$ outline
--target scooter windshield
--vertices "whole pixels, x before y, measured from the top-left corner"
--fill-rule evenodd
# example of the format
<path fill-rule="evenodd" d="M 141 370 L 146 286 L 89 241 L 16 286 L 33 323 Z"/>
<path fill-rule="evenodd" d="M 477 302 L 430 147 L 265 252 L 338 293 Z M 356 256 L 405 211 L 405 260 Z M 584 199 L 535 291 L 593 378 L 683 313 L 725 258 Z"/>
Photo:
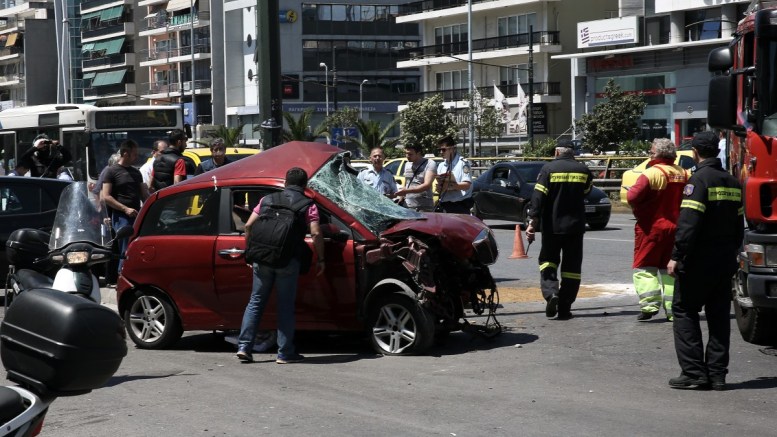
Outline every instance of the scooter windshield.
<path fill-rule="evenodd" d="M 89 196 L 86 182 L 74 182 L 62 191 L 52 230 L 49 245 L 50 250 L 60 249 L 74 242 L 87 242 L 96 245 L 106 247 L 111 239 L 111 229 L 105 204 L 93 199 Z"/>

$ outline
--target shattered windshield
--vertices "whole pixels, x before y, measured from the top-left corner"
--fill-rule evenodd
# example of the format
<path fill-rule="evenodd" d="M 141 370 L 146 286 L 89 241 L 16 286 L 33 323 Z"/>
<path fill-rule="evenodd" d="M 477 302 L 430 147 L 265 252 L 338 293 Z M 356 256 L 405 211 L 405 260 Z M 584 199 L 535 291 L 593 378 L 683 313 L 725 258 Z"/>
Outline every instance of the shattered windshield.
<path fill-rule="evenodd" d="M 348 152 L 342 152 L 332 157 L 309 181 L 308 186 L 329 199 L 351 215 L 371 231 L 378 235 L 400 220 L 409 219 L 423 219 L 424 217 L 421 213 L 399 206 L 390 199 L 379 194 L 366 184 L 358 180 L 356 171 L 346 163 L 349 159 Z"/>

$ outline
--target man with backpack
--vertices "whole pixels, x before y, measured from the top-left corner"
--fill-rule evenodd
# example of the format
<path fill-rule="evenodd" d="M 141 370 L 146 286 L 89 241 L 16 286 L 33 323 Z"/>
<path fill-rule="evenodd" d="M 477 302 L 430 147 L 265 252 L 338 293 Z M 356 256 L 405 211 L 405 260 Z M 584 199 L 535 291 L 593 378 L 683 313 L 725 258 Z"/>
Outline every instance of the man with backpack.
<path fill-rule="evenodd" d="M 296 352 L 294 345 L 295 319 L 295 301 L 299 274 L 308 270 L 310 266 L 310 251 L 304 239 L 309 227 L 317 255 L 317 276 L 323 274 L 325 267 L 323 236 L 320 231 L 318 208 L 304 193 L 308 178 L 307 174 L 303 169 L 295 167 L 286 172 L 285 190 L 264 196 L 252 213 L 245 225 L 246 251 L 246 261 L 252 264 L 254 278 L 252 292 L 245 311 L 238 340 L 237 358 L 243 362 L 253 362 L 252 353 L 256 332 L 274 284 L 278 292 L 277 301 L 278 349 L 276 363 L 283 364 L 300 362 L 305 358 Z"/>

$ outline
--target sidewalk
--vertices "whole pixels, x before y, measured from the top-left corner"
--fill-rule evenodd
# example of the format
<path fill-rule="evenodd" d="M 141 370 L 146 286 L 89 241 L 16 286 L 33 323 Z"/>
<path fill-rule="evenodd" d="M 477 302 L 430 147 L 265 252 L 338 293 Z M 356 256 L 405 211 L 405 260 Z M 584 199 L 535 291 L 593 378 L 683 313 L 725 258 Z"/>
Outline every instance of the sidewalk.
<path fill-rule="evenodd" d="M 117 303 L 116 298 L 116 289 L 113 287 L 106 287 L 104 286 L 100 288 L 101 298 L 101 304 L 114 310 L 114 311 L 118 311 Z"/>

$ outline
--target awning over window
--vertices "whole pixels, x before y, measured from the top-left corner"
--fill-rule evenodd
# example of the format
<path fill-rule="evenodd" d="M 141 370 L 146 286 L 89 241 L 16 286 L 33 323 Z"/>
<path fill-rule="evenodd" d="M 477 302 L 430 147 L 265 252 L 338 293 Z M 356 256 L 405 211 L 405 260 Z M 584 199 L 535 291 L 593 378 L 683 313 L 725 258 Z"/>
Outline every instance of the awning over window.
<path fill-rule="evenodd" d="M 168 11 L 176 11 L 191 8 L 192 4 L 197 2 L 193 2 L 193 0 L 170 0 L 167 5 L 165 9 Z"/>
<path fill-rule="evenodd" d="M 111 40 L 104 42 L 105 46 L 106 54 L 115 54 L 120 53 L 122 47 L 126 38 L 121 37 Z"/>
<path fill-rule="evenodd" d="M 95 43 L 85 43 L 83 44 L 82 45 L 82 52 L 84 53 L 89 52 L 94 50 Z"/>
<path fill-rule="evenodd" d="M 92 79 L 95 77 L 96 73 L 94 72 L 85 72 L 87 73 L 83 73 L 83 79 Z"/>
<path fill-rule="evenodd" d="M 9 34 L 7 39 L 6 42 L 6 47 L 10 47 L 15 45 L 17 40 L 18 34 L 19 33 L 13 33 Z"/>
<path fill-rule="evenodd" d="M 122 83 L 127 70 L 125 69 L 113 71 L 97 73 L 92 83 L 92 87 L 99 86 L 111 85 L 115 84 Z"/>
<path fill-rule="evenodd" d="M 110 8 L 101 11 L 100 20 L 102 21 L 106 21 L 117 18 L 121 17 L 123 10 L 123 6 L 118 6 Z"/>

